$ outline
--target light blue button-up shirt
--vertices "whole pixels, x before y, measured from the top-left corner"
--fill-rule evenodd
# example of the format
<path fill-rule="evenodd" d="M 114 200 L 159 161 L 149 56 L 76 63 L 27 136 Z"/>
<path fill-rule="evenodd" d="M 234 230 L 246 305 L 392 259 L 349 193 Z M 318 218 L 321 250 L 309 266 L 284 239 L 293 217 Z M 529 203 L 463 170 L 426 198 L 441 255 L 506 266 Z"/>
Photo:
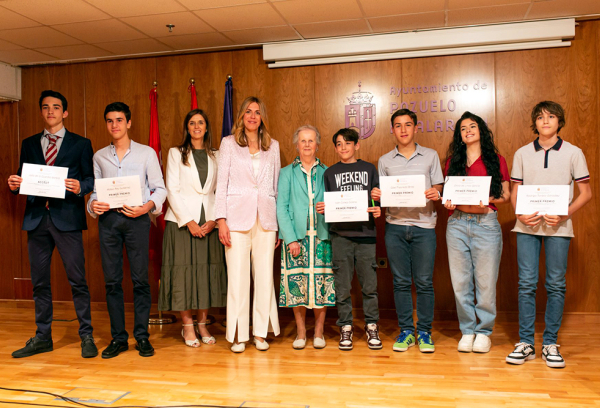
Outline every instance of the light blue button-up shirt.
<path fill-rule="evenodd" d="M 129 148 L 120 162 L 115 147 L 112 143 L 108 146 L 96 152 L 93 157 L 94 175 L 95 179 L 128 176 L 139 176 L 144 204 L 151 200 L 155 203 L 155 209 L 150 213 L 155 216 L 161 214 L 163 204 L 167 196 L 167 191 L 164 183 L 162 171 L 155 151 L 148 146 L 137 143 L 131 140 Z M 87 209 L 91 216 L 95 218 L 96 216 L 91 207 L 91 203 L 98 198 L 95 187 L 88 202 Z"/>

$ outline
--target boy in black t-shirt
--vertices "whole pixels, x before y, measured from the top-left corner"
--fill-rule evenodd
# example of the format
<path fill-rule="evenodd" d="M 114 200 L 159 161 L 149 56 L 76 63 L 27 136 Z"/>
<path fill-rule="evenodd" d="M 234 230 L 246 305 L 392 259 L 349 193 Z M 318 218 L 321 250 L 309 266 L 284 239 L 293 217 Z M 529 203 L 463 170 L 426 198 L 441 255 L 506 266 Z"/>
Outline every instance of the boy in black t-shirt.
<path fill-rule="evenodd" d="M 379 319 L 375 249 L 376 249 L 376 231 L 374 219 L 381 215 L 381 207 L 374 206 L 367 209 L 372 214 L 368 221 L 360 222 L 334 223 L 329 224 L 332 247 L 333 266 L 336 296 L 336 303 L 339 317 L 336 325 L 341 326 L 339 348 L 343 350 L 351 350 L 353 346 L 353 323 L 351 293 L 351 284 L 355 268 L 362 290 L 368 348 L 381 349 L 382 343 L 379 337 L 379 329 L 377 323 Z M 325 191 L 352 191 L 367 190 L 369 203 L 372 203 L 370 193 L 373 188 L 379 186 L 379 177 L 376 168 L 373 164 L 356 159 L 355 154 L 359 147 L 359 135 L 355 130 L 345 128 L 339 130 L 333 137 L 333 143 L 341 161 L 326 170 L 324 174 Z M 324 203 L 317 203 L 317 211 L 322 214 L 325 209 Z"/>

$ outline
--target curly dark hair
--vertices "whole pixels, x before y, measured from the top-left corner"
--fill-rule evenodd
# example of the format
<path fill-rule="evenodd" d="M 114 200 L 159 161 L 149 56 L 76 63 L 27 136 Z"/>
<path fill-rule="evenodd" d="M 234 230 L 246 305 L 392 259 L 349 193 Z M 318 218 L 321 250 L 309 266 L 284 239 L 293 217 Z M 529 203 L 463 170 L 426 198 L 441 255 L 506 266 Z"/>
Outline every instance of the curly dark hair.
<path fill-rule="evenodd" d="M 461 132 L 461 124 L 463 120 L 469 119 L 475 122 L 479 129 L 480 135 L 481 157 L 486 169 L 488 175 L 492 177 L 490 191 L 490 195 L 495 198 L 499 198 L 503 195 L 502 178 L 500 171 L 500 165 L 499 152 L 494 142 L 492 132 L 482 118 L 472 113 L 467 111 L 461 117 L 456 124 L 453 137 L 448 149 L 447 156 L 450 160 L 447 176 L 467 176 L 467 152 L 466 144 L 462 141 Z"/>

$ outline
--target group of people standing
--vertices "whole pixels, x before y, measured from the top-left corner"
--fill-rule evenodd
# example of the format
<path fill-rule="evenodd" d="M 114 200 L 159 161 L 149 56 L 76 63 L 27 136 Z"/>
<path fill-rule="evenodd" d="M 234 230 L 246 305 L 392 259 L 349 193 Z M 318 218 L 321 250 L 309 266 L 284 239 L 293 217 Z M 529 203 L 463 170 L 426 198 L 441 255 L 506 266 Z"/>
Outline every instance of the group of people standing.
<path fill-rule="evenodd" d="M 556 344 L 563 311 L 568 248 L 573 234 L 571 216 L 592 198 L 589 176 L 583 151 L 557 136 L 565 121 L 562 106 L 545 100 L 532 109 L 532 129 L 539 137 L 515 153 L 511 177 L 486 122 L 468 111 L 458 119 L 443 171 L 436 151 L 415 143 L 417 115 L 404 108 L 390 116 L 396 146 L 380 158 L 377 167 L 356 157 L 363 143 L 354 129 L 342 128 L 331 137 L 340 161 L 329 168 L 317 158 L 322 135 L 311 125 L 300 126 L 292 137 L 299 155 L 287 167 L 280 169 L 279 143 L 270 136 L 265 105 L 258 97 L 245 98 L 230 133 L 215 150 L 207 114 L 197 108 L 184 117 L 182 144 L 169 150 L 165 185 L 155 151 L 131 140 L 127 133 L 132 121 L 128 106 L 118 101 L 107 106 L 104 115 L 112 143 L 92 156 L 90 141 L 66 131 L 62 123 L 67 114 L 67 100 L 55 91 L 43 91 L 39 104 L 46 124 L 44 132 L 23 140 L 19 173 L 8 178 L 9 189 L 18 194 L 22 163 L 69 166 L 65 200 L 28 196 L 23 228 L 27 231 L 38 332 L 13 357 L 24 357 L 52 350 L 51 327 L 50 259 L 54 245 L 58 248 L 69 277 L 80 326 L 83 358 L 98 355 L 93 337 L 80 231 L 86 228 L 83 197 L 92 191 L 87 207 L 91 217 L 99 217 L 99 233 L 112 340 L 101 356 L 109 359 L 128 349 L 121 282 L 124 243 L 129 257 L 134 290 L 136 348 L 142 356 L 154 355 L 147 329 L 149 313 L 148 256 L 149 214 L 157 215 L 168 198 L 158 310 L 180 311 L 183 324 L 181 335 L 189 348 L 217 343 L 205 326 L 209 307 L 227 307 L 226 338 L 234 353 L 244 352 L 251 328 L 256 349 L 268 350 L 267 334 L 280 332 L 277 307 L 292 307 L 298 332 L 291 346 L 300 350 L 307 345 L 306 313 L 312 308 L 315 318 L 313 348 L 326 348 L 324 325 L 327 307 L 337 306 L 341 351 L 354 348 L 351 285 L 355 270 L 361 287 L 367 347 L 381 350 L 375 248 L 377 237 L 374 219 L 381 217 L 379 176 L 425 175 L 425 207 L 386 208 L 385 242 L 392 274 L 399 331 L 392 350 L 402 352 L 417 344 L 422 353 L 435 352 L 432 331 L 434 303 L 433 275 L 436 247 L 436 201 L 441 199 L 445 176 L 491 176 L 489 205 L 467 206 L 445 202 L 449 215 L 446 237 L 450 270 L 462 335 L 457 351 L 488 353 L 496 315 L 496 286 L 502 249 L 502 234 L 497 215 L 497 205 L 510 200 L 515 207 L 519 184 L 571 185 L 569 216 L 517 215 L 520 340 L 505 361 L 517 365 L 534 358 L 535 297 L 542 241 L 546 248 L 546 285 L 548 296 L 542 357 L 551 368 L 566 366 Z M 144 205 L 112 209 L 97 199 L 93 178 L 140 176 Z M 325 223 L 324 192 L 367 190 L 368 222 Z M 282 243 L 279 300 L 274 290 L 273 267 L 274 250 Z M 417 323 L 413 322 L 412 282 L 417 292 Z M 574 181 L 580 193 L 573 201 Z"/>

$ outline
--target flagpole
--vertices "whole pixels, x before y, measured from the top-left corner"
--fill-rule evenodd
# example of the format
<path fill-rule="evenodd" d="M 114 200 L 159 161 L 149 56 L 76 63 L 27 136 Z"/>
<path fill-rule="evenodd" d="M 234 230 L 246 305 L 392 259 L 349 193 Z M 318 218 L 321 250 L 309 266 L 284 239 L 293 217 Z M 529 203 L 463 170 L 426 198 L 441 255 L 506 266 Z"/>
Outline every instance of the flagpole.
<path fill-rule="evenodd" d="M 154 315 L 154 314 L 149 317 L 149 324 L 154 325 L 171 324 L 176 322 L 176 317 L 171 314 L 167 314 L 163 315 L 162 311 L 158 310 L 158 314 Z M 153 81 L 153 85 L 155 92 L 157 88 L 157 81 Z M 159 292 L 160 294 L 160 289 L 161 281 L 162 280 L 158 279 L 158 284 Z M 154 271 L 155 274 L 159 272 Z"/>

